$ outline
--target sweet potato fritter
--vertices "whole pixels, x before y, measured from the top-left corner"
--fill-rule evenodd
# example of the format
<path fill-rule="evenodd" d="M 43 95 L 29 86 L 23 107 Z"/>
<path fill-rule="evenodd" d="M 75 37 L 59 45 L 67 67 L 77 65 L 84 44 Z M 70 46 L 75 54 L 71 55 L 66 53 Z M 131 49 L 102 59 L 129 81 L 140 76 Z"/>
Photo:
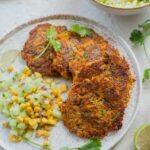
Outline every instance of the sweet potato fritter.
<path fill-rule="evenodd" d="M 76 73 L 85 63 L 90 62 L 94 60 L 98 60 L 100 58 L 101 52 L 101 42 L 103 39 L 102 37 L 98 35 L 97 35 L 93 30 L 91 35 L 86 37 L 81 37 L 78 35 L 69 31 L 67 31 L 58 35 L 58 40 L 61 44 L 62 45 L 60 53 L 57 53 L 53 60 L 53 65 L 56 70 L 61 74 L 61 76 L 67 79 L 68 79 L 75 75 Z"/>
<path fill-rule="evenodd" d="M 134 79 L 129 69 L 129 67 L 125 59 L 121 57 L 117 51 L 115 50 L 108 53 L 105 53 L 103 57 L 101 55 L 101 60 L 95 61 L 91 63 L 84 66 L 75 77 L 74 81 L 67 100 L 63 105 L 62 108 L 63 119 L 64 123 L 69 130 L 74 133 L 81 137 L 89 138 L 90 137 L 99 137 L 101 138 L 107 135 L 109 131 L 117 130 L 122 127 L 122 122 L 125 108 L 126 108 L 130 97 L 129 92 L 133 84 Z"/>
<path fill-rule="evenodd" d="M 70 131 L 76 134 L 81 137 L 89 138 L 94 137 L 98 137 L 102 138 L 107 135 L 109 131 L 116 130 L 120 129 L 122 126 L 122 121 L 125 107 L 124 106 L 123 101 L 118 98 L 116 98 L 111 101 L 107 101 L 106 94 L 112 90 L 113 90 L 113 92 L 114 96 L 118 95 L 116 87 L 111 82 L 112 78 L 106 78 L 102 76 L 98 78 L 86 79 L 81 82 L 77 83 L 74 83 L 71 90 L 69 94 L 68 100 L 63 104 L 62 108 L 63 120 L 65 125 L 69 130 Z"/>
<path fill-rule="evenodd" d="M 45 47 L 48 41 L 47 40 L 46 35 L 46 31 L 53 25 L 49 24 L 43 24 L 36 26 L 30 33 L 30 35 L 24 46 L 24 47 L 21 53 L 23 58 L 27 63 L 27 64 L 33 72 L 38 72 L 42 74 L 42 75 L 51 76 L 57 76 L 60 74 L 53 68 L 52 64 L 53 58 L 55 55 L 54 51 L 53 51 L 52 47 L 49 47 L 44 54 L 40 58 L 36 59 L 35 58 L 42 52 L 43 48 L 44 47 Z M 58 27 L 52 26 L 55 27 L 58 33 L 60 33 L 66 30 L 66 27 L 64 26 L 56 26 Z"/>
<path fill-rule="evenodd" d="M 62 33 L 58 35 L 57 39 L 61 44 L 61 49 L 59 53 L 56 53 L 55 57 L 53 59 L 53 64 L 52 64 L 56 71 L 57 70 L 60 74 L 60 75 L 66 79 L 71 79 L 72 77 L 72 73 L 69 67 L 69 62 L 74 58 L 76 53 L 77 53 L 77 45 L 78 45 L 80 41 L 78 40 L 80 40 L 77 36 L 72 33 L 68 31 L 64 32 L 62 32 Z"/>

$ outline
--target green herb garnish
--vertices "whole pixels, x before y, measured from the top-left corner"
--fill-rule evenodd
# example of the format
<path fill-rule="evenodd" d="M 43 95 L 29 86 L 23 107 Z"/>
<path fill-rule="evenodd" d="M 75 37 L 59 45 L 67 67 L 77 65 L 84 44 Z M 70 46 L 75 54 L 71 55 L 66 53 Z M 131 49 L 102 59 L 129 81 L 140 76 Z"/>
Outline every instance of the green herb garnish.
<path fill-rule="evenodd" d="M 100 150 L 101 148 L 101 141 L 97 139 L 90 139 L 92 140 L 88 140 L 90 141 L 86 144 L 82 146 L 77 148 L 72 148 L 66 147 L 59 149 L 62 150 Z"/>
<path fill-rule="evenodd" d="M 143 83 L 144 82 L 149 79 L 150 79 L 150 68 L 146 69 L 144 71 Z"/>
<path fill-rule="evenodd" d="M 61 44 L 60 42 L 56 40 L 57 34 L 57 32 L 55 28 L 54 27 L 50 27 L 47 31 L 46 34 L 46 38 L 47 36 L 48 41 L 47 45 L 43 48 L 41 53 L 36 57 L 34 58 L 36 59 L 40 58 L 46 51 L 50 45 L 51 46 L 52 46 L 55 52 L 60 52 Z"/>
<path fill-rule="evenodd" d="M 70 31 L 78 34 L 82 37 L 83 37 L 91 35 L 92 32 L 91 29 L 88 28 L 84 26 L 82 26 L 78 24 L 72 24 L 70 27 Z"/>
<path fill-rule="evenodd" d="M 131 43 L 132 41 L 135 45 L 139 46 L 143 46 L 145 54 L 149 63 L 150 66 L 150 59 L 147 52 L 145 45 L 145 40 L 148 39 L 146 38 L 150 36 L 150 20 L 146 20 L 143 24 L 139 25 L 138 24 L 138 29 L 133 30 L 130 37 Z M 144 73 L 143 82 L 148 79 L 150 79 L 150 68 L 148 68 L 144 70 Z"/>

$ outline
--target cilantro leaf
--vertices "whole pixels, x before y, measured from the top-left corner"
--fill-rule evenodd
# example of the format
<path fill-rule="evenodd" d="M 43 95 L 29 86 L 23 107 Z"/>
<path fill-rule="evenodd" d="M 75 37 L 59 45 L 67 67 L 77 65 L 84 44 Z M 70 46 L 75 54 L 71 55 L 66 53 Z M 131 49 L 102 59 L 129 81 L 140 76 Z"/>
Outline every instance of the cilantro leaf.
<path fill-rule="evenodd" d="M 147 37 L 150 36 L 150 20 L 146 20 L 143 24 L 138 25 L 139 29 L 134 29 L 131 33 L 130 39 L 131 41 L 132 42 L 136 45 L 144 45 L 144 43 Z"/>
<path fill-rule="evenodd" d="M 79 148 L 81 150 L 100 150 L 101 144 L 100 140 L 96 139 L 91 139 L 88 143 L 84 145 Z"/>
<path fill-rule="evenodd" d="M 52 46 L 55 52 L 60 52 L 61 47 L 61 43 L 60 42 L 56 40 L 57 34 L 57 32 L 55 28 L 54 27 L 50 27 L 50 29 L 49 27 L 46 33 L 46 38 L 47 36 L 48 41 L 47 45 L 43 48 L 41 53 L 33 59 L 37 59 L 41 57 L 47 50 L 49 46 Z"/>
<path fill-rule="evenodd" d="M 54 27 L 50 27 L 50 29 L 49 27 L 46 33 L 46 36 L 49 40 L 52 39 L 56 38 L 57 34 L 56 29 Z"/>
<path fill-rule="evenodd" d="M 145 30 L 150 30 L 150 19 L 146 20 L 143 24 L 138 25 L 139 28 L 143 28 Z"/>
<path fill-rule="evenodd" d="M 144 41 L 144 37 L 142 32 L 139 30 L 136 29 L 131 32 L 130 40 L 136 45 L 142 45 Z"/>
<path fill-rule="evenodd" d="M 59 150 L 100 150 L 101 148 L 101 141 L 97 139 L 92 139 L 90 140 L 89 141 L 89 142 L 82 146 L 77 148 L 74 148 L 64 147 Z"/>
<path fill-rule="evenodd" d="M 91 29 L 88 28 L 84 26 L 82 26 L 78 24 L 73 24 L 69 27 L 71 28 L 70 31 L 78 34 L 82 37 L 88 36 L 91 35 L 92 32 Z"/>
<path fill-rule="evenodd" d="M 144 82 L 149 79 L 150 79 L 150 68 L 146 69 L 144 71 L 143 83 Z"/>
<path fill-rule="evenodd" d="M 46 35 L 46 36 L 49 41 L 49 45 L 53 46 L 55 52 L 59 52 L 61 47 L 61 43 L 60 42 L 56 40 L 57 34 L 57 32 L 55 28 L 53 27 L 51 27 L 47 30 Z"/>
<path fill-rule="evenodd" d="M 143 24 L 138 25 L 138 29 L 134 29 L 131 33 L 130 40 L 132 42 L 136 45 L 142 45 L 144 49 L 145 54 L 150 65 L 150 59 L 145 46 L 145 40 L 148 39 L 146 38 L 150 36 L 150 20 L 146 20 Z M 143 82 L 147 80 L 148 79 L 150 79 L 150 68 L 146 69 L 145 69 L 144 73 Z"/>
<path fill-rule="evenodd" d="M 60 42 L 55 40 L 56 39 L 50 39 L 50 43 L 53 47 L 55 51 L 56 52 L 60 52 L 61 44 Z"/>

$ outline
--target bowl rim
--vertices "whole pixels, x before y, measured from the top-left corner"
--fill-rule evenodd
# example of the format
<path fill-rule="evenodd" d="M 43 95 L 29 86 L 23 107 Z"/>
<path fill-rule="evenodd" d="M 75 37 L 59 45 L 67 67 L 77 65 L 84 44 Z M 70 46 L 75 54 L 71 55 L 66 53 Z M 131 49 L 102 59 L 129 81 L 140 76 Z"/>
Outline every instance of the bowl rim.
<path fill-rule="evenodd" d="M 98 2 L 98 0 L 92 0 L 94 3 L 100 5 L 104 7 L 113 9 L 118 10 L 122 10 L 126 11 L 131 10 L 137 10 L 142 8 L 146 8 L 146 7 L 150 6 L 150 3 L 145 4 L 145 5 L 131 8 L 128 8 L 116 7 L 111 6 Z"/>

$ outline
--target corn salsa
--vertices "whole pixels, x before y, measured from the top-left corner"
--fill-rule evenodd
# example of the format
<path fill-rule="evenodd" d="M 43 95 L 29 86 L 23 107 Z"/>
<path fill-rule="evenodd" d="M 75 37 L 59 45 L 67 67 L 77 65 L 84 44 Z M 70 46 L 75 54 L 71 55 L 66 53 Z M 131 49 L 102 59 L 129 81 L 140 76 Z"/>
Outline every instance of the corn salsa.
<path fill-rule="evenodd" d="M 61 116 L 60 107 L 62 103 L 62 99 L 61 94 L 67 90 L 67 84 L 62 84 L 58 86 L 52 79 L 48 78 L 42 78 L 42 75 L 38 73 L 32 73 L 30 69 L 27 66 L 24 70 L 14 73 L 10 79 L 0 81 L 0 113 L 5 116 L 6 120 L 3 124 L 3 126 L 10 129 L 11 131 L 9 138 L 10 142 L 17 142 L 21 141 L 25 137 L 32 136 L 33 132 L 39 137 L 48 138 L 50 130 L 57 122 L 61 120 Z M 8 73 L 13 73 L 14 69 L 11 65 L 8 69 Z"/>

